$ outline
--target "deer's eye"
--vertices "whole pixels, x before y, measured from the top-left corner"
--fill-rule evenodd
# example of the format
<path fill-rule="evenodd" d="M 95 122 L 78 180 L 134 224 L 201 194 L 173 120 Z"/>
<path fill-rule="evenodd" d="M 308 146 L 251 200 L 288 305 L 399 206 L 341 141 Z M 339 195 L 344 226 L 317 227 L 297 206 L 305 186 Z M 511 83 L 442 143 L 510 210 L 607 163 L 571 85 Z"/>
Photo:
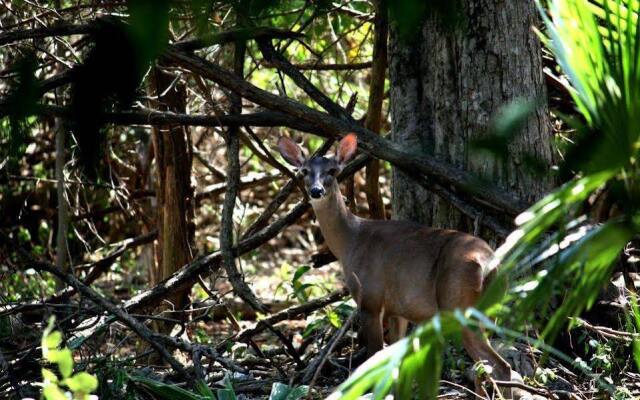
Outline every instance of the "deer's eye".
<path fill-rule="evenodd" d="M 309 172 L 310 171 L 306 168 L 302 168 L 301 171 L 301 172 L 303 176 L 307 176 Z"/>
<path fill-rule="evenodd" d="M 332 176 L 336 176 L 338 172 L 338 169 L 336 168 L 332 168 L 327 171 L 328 175 Z"/>

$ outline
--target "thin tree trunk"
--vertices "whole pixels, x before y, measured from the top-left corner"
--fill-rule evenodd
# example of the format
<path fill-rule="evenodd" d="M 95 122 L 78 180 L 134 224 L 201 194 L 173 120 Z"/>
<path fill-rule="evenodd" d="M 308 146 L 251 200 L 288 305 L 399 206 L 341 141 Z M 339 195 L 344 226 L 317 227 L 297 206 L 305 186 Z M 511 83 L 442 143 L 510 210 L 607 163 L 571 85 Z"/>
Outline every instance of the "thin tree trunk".
<path fill-rule="evenodd" d="M 462 5 L 462 28 L 443 27 L 433 16 L 428 17 L 413 38 L 408 40 L 401 36 L 396 25 L 391 28 L 390 49 L 390 68 L 393 140 L 402 144 L 412 151 L 418 151 L 448 162 L 474 173 L 530 202 L 539 198 L 554 183 L 550 176 L 536 176 L 525 164 L 525 156 L 530 153 L 547 164 L 552 163 L 552 134 L 546 101 L 546 91 L 543 78 L 540 42 L 530 28 L 538 22 L 534 1 L 463 0 Z M 392 186 L 394 218 L 415 220 L 434 226 L 473 231 L 472 223 L 438 197 L 424 190 L 399 170 L 394 169 Z M 498 110 L 516 99 L 539 99 L 540 104 L 510 145 L 508 156 L 503 162 L 471 150 L 470 141 L 485 134 L 491 118 Z"/>
<path fill-rule="evenodd" d="M 64 171 L 65 159 L 65 138 L 66 132 L 60 118 L 56 118 L 55 123 L 56 147 L 55 175 L 57 182 L 57 221 L 56 244 L 56 267 L 63 272 L 68 272 L 68 265 L 67 261 L 68 257 L 67 239 L 68 223 L 68 208 L 65 196 Z M 63 282 L 59 281 L 58 290 L 64 286 Z"/>
<path fill-rule="evenodd" d="M 67 232 L 69 223 L 68 206 L 65 194 L 64 172 L 65 160 L 65 148 L 66 130 L 63 122 L 61 118 L 55 118 L 55 124 L 54 129 L 56 137 L 56 151 L 55 172 L 57 196 L 57 220 L 56 243 L 56 267 L 61 271 L 67 273 L 69 269 L 68 259 Z M 64 49 L 60 43 L 55 43 L 55 51 L 57 55 L 62 57 L 64 54 Z M 56 97 L 56 101 L 61 101 L 62 89 L 55 90 Z M 59 291 L 67 285 L 58 279 L 56 285 Z M 55 0 L 55 6 L 60 9 L 60 0 Z"/>
<path fill-rule="evenodd" d="M 382 119 L 382 106 L 384 94 L 385 73 L 387 66 L 387 49 L 388 29 L 387 6 L 385 0 L 380 0 L 376 2 L 376 11 L 374 23 L 374 38 L 373 59 L 370 84 L 367 113 L 364 125 L 368 129 L 376 133 L 380 133 Z M 366 170 L 366 192 L 369 209 L 370 217 L 376 219 L 385 219 L 385 211 L 379 187 L 379 179 L 380 163 L 378 159 L 373 158 L 367 165 Z"/>
<path fill-rule="evenodd" d="M 225 140 L 227 144 L 227 160 L 228 164 L 225 196 L 221 221 L 220 244 L 223 262 L 229 280 L 233 287 L 235 294 L 242 298 L 245 302 L 258 311 L 265 312 L 266 308 L 250 289 L 236 265 L 236 259 L 232 250 L 234 244 L 233 223 L 233 217 L 240 180 L 240 172 L 239 149 L 240 134 L 238 125 L 229 128 L 226 133 Z M 243 79 L 243 68 L 246 49 L 246 43 L 242 41 L 236 41 L 234 52 L 234 73 Z M 234 92 L 231 96 L 231 114 L 240 114 L 242 110 L 242 98 Z"/>
<path fill-rule="evenodd" d="M 168 125 L 153 128 L 152 135 L 156 165 L 156 184 L 158 243 L 156 249 L 156 268 L 151 271 L 151 284 L 155 285 L 165 279 L 192 260 L 192 245 L 194 237 L 193 212 L 193 188 L 191 184 L 191 171 L 192 161 L 190 132 L 187 127 L 179 125 Z M 152 92 L 157 96 L 162 110 L 181 113 L 186 112 L 186 92 L 183 83 L 175 81 L 176 77 L 164 71 L 159 67 L 154 67 L 151 75 Z M 172 295 L 168 300 L 176 310 L 183 309 L 188 299 L 189 288 Z"/>

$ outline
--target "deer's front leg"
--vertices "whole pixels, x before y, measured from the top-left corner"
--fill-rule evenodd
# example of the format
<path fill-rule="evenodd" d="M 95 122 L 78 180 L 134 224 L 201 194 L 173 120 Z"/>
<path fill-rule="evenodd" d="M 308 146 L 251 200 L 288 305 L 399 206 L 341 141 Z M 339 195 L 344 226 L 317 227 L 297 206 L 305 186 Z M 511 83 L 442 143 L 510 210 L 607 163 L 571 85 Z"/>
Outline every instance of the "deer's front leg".
<path fill-rule="evenodd" d="M 359 338 L 361 342 L 366 348 L 368 358 L 383 348 L 383 342 L 382 315 L 381 310 L 360 309 L 360 323 Z"/>

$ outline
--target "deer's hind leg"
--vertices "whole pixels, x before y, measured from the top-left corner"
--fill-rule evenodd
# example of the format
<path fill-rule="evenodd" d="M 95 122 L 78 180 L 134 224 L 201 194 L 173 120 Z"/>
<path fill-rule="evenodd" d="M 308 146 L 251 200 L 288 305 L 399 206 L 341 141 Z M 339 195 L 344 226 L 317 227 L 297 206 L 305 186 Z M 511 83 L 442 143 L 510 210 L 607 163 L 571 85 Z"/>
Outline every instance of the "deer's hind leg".
<path fill-rule="evenodd" d="M 478 334 L 464 327 L 462 334 L 463 344 L 474 362 L 488 362 L 493 369 L 492 377 L 497 380 L 504 381 L 510 381 L 512 373 L 511 367 L 493 348 L 489 342 L 482 334 Z M 475 382 L 475 391 L 480 395 L 487 395 L 478 378 Z M 504 389 L 501 394 L 508 399 L 512 398 L 511 390 Z"/>
<path fill-rule="evenodd" d="M 387 334 L 388 343 L 391 344 L 405 337 L 407 331 L 408 325 L 408 320 L 402 317 L 398 316 L 387 316 L 388 330 L 388 336 Z"/>

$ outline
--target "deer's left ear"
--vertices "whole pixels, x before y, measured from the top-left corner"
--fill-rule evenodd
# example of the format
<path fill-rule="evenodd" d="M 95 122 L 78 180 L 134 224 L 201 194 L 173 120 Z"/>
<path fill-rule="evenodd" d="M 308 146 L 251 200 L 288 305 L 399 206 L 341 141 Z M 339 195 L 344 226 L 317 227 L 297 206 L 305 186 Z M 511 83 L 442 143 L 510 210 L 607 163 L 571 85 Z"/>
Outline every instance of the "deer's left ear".
<path fill-rule="evenodd" d="M 336 157 L 336 161 L 341 165 L 345 164 L 347 162 L 352 159 L 356 152 L 357 148 L 357 137 L 355 133 L 348 133 L 339 143 Z"/>
<path fill-rule="evenodd" d="M 280 153 L 284 159 L 296 168 L 300 168 L 304 162 L 304 156 L 301 149 L 295 142 L 290 139 L 286 137 L 281 137 L 278 141 L 278 146 Z"/>

